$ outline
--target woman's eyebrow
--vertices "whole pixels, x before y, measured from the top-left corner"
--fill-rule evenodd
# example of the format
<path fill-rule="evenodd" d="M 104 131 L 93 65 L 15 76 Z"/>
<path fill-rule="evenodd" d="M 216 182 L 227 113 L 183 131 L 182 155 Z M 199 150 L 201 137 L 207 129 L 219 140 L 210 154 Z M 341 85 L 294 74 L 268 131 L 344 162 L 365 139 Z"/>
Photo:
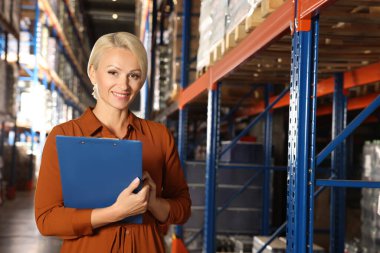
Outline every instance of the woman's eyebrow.
<path fill-rule="evenodd" d="M 130 72 L 141 72 L 141 70 L 139 69 L 135 69 L 133 70 L 128 71 Z"/>
<path fill-rule="evenodd" d="M 120 70 L 122 69 L 114 65 L 109 65 L 105 67 L 109 68 L 107 67 L 113 67 L 119 70 Z"/>
<path fill-rule="evenodd" d="M 105 67 L 109 68 L 107 67 L 113 67 L 119 70 L 123 70 L 122 69 L 114 65 L 109 65 Z M 129 71 L 130 72 L 136 72 L 137 71 L 142 72 L 141 69 L 134 69 Z"/>

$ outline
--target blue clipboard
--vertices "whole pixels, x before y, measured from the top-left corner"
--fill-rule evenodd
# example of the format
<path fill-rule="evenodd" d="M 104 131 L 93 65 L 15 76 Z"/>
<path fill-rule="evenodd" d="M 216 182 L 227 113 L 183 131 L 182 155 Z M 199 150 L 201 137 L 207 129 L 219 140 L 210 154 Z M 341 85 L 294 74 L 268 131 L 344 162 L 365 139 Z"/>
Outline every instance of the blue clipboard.
<path fill-rule="evenodd" d="M 102 208 L 112 205 L 116 200 L 121 191 L 125 189 L 136 177 L 142 178 L 142 143 L 138 141 L 111 139 L 84 137 L 61 136 L 57 135 L 56 140 L 64 203 L 65 207 L 84 209 Z M 142 224 L 142 215 L 127 217 L 123 222 Z"/>

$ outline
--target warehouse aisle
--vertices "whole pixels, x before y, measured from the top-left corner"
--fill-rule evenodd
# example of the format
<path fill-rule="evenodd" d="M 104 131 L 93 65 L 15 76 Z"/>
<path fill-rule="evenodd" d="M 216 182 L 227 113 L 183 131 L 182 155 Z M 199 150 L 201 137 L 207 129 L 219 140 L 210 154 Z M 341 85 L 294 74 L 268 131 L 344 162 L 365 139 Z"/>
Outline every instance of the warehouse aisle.
<path fill-rule="evenodd" d="M 34 218 L 33 202 L 34 192 L 18 192 L 15 200 L 11 201 L 6 201 L 0 208 L 0 252 L 5 253 L 17 253 L 21 252 L 28 253 L 54 253 L 59 252 L 60 240 L 55 238 L 43 237 L 40 235 L 35 225 Z"/>

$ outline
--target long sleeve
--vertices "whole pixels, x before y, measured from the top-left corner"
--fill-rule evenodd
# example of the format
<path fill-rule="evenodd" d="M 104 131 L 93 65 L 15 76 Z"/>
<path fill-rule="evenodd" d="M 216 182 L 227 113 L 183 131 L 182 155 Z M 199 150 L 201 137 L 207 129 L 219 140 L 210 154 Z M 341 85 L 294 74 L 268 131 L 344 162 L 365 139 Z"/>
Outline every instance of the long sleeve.
<path fill-rule="evenodd" d="M 170 209 L 168 218 L 166 222 L 168 224 L 182 224 L 187 221 L 191 214 L 191 201 L 187 184 L 181 165 L 178 153 L 175 144 L 173 136 L 169 132 L 165 127 L 165 137 L 163 135 L 165 148 L 164 147 L 165 155 L 165 176 L 163 188 L 163 197 L 168 201 L 170 205 Z"/>
<path fill-rule="evenodd" d="M 86 209 L 82 210 L 71 208 L 65 208 L 63 204 L 62 190 L 57 152 L 56 147 L 56 135 L 65 135 L 64 131 L 57 125 L 51 132 L 47 138 L 43 151 L 40 169 L 35 196 L 35 217 L 37 226 L 42 235 L 49 235 L 58 236 L 64 239 L 73 239 L 81 236 L 93 234 L 91 222 L 91 210 Z"/>

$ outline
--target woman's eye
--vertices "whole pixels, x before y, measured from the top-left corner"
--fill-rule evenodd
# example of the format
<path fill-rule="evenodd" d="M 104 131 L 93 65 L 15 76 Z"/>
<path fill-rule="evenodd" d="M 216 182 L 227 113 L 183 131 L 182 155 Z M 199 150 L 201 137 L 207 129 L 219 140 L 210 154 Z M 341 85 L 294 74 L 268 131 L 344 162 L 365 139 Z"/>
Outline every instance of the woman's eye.
<path fill-rule="evenodd" d="M 115 71 L 108 71 L 109 74 L 113 75 L 117 75 L 117 72 Z"/>
<path fill-rule="evenodd" d="M 140 79 L 140 75 L 135 73 L 131 73 L 130 75 L 129 73 L 129 77 L 135 80 L 136 80 Z"/>

